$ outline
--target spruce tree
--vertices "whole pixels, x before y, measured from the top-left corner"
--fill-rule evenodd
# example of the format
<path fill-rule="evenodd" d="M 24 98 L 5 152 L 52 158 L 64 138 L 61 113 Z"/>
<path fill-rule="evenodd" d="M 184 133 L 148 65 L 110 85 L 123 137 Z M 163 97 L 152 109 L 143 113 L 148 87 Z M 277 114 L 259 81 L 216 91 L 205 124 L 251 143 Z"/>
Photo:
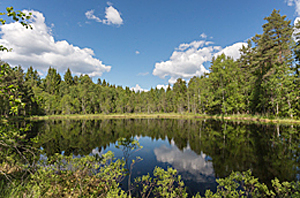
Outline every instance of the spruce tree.
<path fill-rule="evenodd" d="M 46 78 L 44 80 L 43 86 L 46 92 L 48 92 L 50 94 L 58 93 L 59 91 L 59 86 L 61 82 L 61 77 L 59 73 L 58 73 L 56 69 L 50 67 L 48 70 L 48 72 Z"/>
<path fill-rule="evenodd" d="M 187 88 L 186 83 L 183 79 L 179 78 L 178 78 L 176 82 L 177 83 L 174 83 L 173 87 L 174 99 L 173 97 L 174 103 L 175 107 L 176 105 L 177 112 L 182 113 L 186 110 L 187 104 L 186 106 L 186 102 L 187 94 L 186 96 Z"/>
<path fill-rule="evenodd" d="M 291 21 L 286 20 L 286 16 L 281 16 L 277 10 L 274 10 L 269 17 L 263 18 L 267 21 L 263 26 L 263 34 L 255 36 L 252 40 L 254 44 L 254 52 L 251 57 L 253 60 L 251 64 L 252 70 L 255 77 L 255 86 L 253 90 L 251 99 L 254 107 L 254 112 L 262 113 L 263 114 L 270 113 L 278 115 L 280 110 L 283 110 L 286 105 L 290 106 L 290 95 L 289 90 L 292 90 L 291 86 L 292 70 L 291 71 L 292 61 L 292 50 L 293 42 L 292 35 L 293 29 L 291 25 Z M 288 109 L 291 114 L 293 109 Z M 287 86 L 283 89 L 283 85 Z"/>
<path fill-rule="evenodd" d="M 64 80 L 70 87 L 70 85 L 74 85 L 74 80 L 71 73 L 70 69 L 68 68 L 64 76 Z"/>

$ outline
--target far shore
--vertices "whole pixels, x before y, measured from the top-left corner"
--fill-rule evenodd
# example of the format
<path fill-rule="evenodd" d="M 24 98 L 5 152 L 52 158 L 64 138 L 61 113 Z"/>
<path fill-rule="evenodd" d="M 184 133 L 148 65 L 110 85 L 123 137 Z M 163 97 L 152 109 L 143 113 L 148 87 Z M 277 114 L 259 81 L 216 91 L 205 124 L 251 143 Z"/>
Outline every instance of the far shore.
<path fill-rule="evenodd" d="M 300 120 L 296 119 L 282 118 L 267 118 L 262 116 L 242 115 L 214 115 L 192 114 L 167 113 L 155 114 L 137 114 L 134 113 L 130 114 L 82 114 L 84 115 L 79 114 L 57 115 L 37 116 L 33 116 L 26 118 L 33 121 L 44 120 L 56 120 L 79 119 L 213 119 L 218 120 L 239 121 L 265 123 L 270 123 L 293 124 L 300 124 Z"/>

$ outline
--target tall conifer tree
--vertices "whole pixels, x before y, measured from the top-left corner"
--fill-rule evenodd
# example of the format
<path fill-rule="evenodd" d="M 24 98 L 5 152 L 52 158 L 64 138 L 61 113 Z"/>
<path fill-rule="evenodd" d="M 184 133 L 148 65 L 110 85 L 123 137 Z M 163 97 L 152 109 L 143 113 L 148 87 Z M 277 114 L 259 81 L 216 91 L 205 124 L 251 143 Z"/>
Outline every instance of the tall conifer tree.
<path fill-rule="evenodd" d="M 290 94 L 288 90 L 291 90 L 290 86 L 292 86 L 292 73 L 291 69 L 292 63 L 292 48 L 293 44 L 292 34 L 293 30 L 291 25 L 291 21 L 286 20 L 286 16 L 281 16 L 278 10 L 274 10 L 269 17 L 263 18 L 267 21 L 263 26 L 263 34 L 255 36 L 252 40 L 255 45 L 251 64 L 253 73 L 255 76 L 255 86 L 252 95 L 252 101 L 254 109 L 254 112 L 265 114 L 270 113 L 278 115 L 281 107 L 282 111 L 284 106 L 289 105 L 289 111 L 291 114 L 290 98 Z"/>
<path fill-rule="evenodd" d="M 64 81 L 69 85 L 73 85 L 74 84 L 74 80 L 71 73 L 70 69 L 68 68 L 64 76 Z"/>

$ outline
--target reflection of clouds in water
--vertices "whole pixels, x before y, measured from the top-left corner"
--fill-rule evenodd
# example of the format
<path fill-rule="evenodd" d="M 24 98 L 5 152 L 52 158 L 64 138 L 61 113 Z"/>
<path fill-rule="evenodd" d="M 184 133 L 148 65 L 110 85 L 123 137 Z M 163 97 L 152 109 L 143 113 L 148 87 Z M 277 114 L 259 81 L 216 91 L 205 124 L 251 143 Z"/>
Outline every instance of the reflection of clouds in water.
<path fill-rule="evenodd" d="M 172 139 L 170 143 L 172 146 L 175 146 L 175 141 Z"/>
<path fill-rule="evenodd" d="M 137 135 L 133 138 L 139 141 L 142 137 L 140 134 L 139 136 Z"/>
<path fill-rule="evenodd" d="M 193 180 L 197 182 L 215 182 L 214 173 L 212 162 L 207 161 L 207 156 L 202 152 L 201 155 L 197 155 L 194 151 L 191 150 L 189 146 L 182 151 L 181 151 L 175 146 L 167 147 L 163 145 L 159 148 L 154 148 L 154 152 L 158 161 L 171 164 L 174 168 L 178 170 L 180 175 L 182 175 L 183 179 L 188 180 Z"/>
<path fill-rule="evenodd" d="M 104 151 L 99 151 L 99 149 L 97 146 L 96 148 L 92 150 L 91 154 L 96 155 L 102 156 L 103 152 Z"/>

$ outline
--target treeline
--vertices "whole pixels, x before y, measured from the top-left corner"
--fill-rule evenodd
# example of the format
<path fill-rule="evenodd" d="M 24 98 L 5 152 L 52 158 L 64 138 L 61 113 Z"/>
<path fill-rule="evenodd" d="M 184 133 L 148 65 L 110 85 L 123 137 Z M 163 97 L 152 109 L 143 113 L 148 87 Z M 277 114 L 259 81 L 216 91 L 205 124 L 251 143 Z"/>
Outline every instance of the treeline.
<path fill-rule="evenodd" d="M 263 33 L 256 35 L 248 41 L 248 45 L 240 50 L 241 56 L 237 61 L 223 54 L 213 59 L 211 63 L 210 73 L 200 77 L 192 77 L 188 83 L 179 78 L 173 87 L 169 86 L 167 90 L 154 88 L 147 92 L 135 92 L 126 87 L 112 85 L 99 78 L 95 84 L 88 75 L 73 76 L 69 68 L 62 77 L 55 69 L 50 67 L 45 78 L 41 80 L 37 71 L 30 67 L 25 74 L 20 67 L 11 70 L 2 82 L 6 86 L 17 83 L 18 93 L 17 97 L 21 97 L 27 105 L 17 111 L 22 115 L 80 114 L 115 113 L 167 113 L 171 112 L 180 113 L 219 114 L 249 114 L 282 117 L 300 117 L 300 105 L 299 98 L 300 94 L 299 77 L 300 44 L 298 41 L 300 26 L 292 26 L 291 21 L 280 15 L 279 11 L 274 10 L 271 15 L 265 18 L 266 22 L 263 26 Z M 9 98 L 1 97 L 0 102 L 0 115 L 6 115 L 9 111 Z"/>

